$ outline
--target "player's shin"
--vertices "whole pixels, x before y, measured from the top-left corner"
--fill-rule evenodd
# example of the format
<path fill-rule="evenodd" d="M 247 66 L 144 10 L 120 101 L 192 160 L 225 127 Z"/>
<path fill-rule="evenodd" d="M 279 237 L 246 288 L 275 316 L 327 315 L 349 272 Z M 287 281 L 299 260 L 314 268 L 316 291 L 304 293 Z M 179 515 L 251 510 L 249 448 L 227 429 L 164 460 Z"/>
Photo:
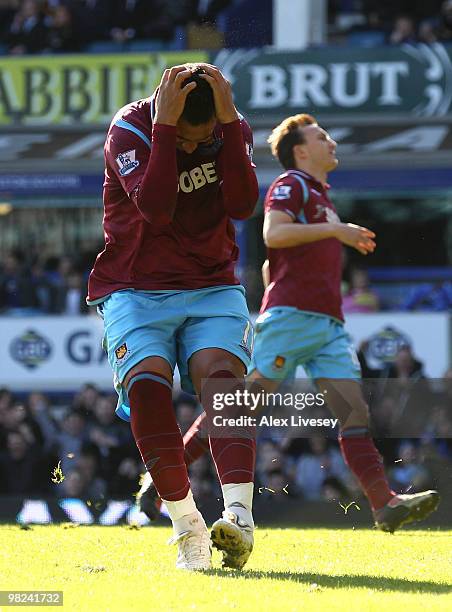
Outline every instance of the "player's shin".
<path fill-rule="evenodd" d="M 216 426 L 215 416 L 220 414 L 213 409 L 213 396 L 218 392 L 217 385 L 221 387 L 222 391 L 235 394 L 244 387 L 244 381 L 237 379 L 230 371 L 219 371 L 211 375 L 203 389 L 203 406 L 207 415 L 209 431 L 209 441 L 212 455 L 222 488 L 225 510 L 232 511 L 249 526 L 253 528 L 252 505 L 254 472 L 256 448 L 254 427 L 248 424 L 236 426 L 230 424 L 225 427 Z M 222 414 L 222 416 L 231 418 L 233 422 L 237 417 L 245 416 L 240 404 L 236 404 Z"/>
<path fill-rule="evenodd" d="M 387 504 L 395 495 L 388 484 L 381 456 L 376 448 L 367 428 L 352 427 L 342 430 L 339 437 L 340 448 L 345 461 L 358 480 L 364 493 L 367 497 L 373 510 L 378 510 Z"/>
<path fill-rule="evenodd" d="M 181 434 L 174 413 L 172 402 L 172 389 L 170 383 L 159 374 L 150 373 L 140 373 L 131 378 L 128 387 L 128 394 L 131 411 L 131 426 L 133 435 L 146 467 L 151 475 L 157 491 L 167 507 L 176 535 L 184 531 L 205 528 L 204 522 L 197 509 L 191 493 L 187 470 L 184 459 L 184 448 Z"/>

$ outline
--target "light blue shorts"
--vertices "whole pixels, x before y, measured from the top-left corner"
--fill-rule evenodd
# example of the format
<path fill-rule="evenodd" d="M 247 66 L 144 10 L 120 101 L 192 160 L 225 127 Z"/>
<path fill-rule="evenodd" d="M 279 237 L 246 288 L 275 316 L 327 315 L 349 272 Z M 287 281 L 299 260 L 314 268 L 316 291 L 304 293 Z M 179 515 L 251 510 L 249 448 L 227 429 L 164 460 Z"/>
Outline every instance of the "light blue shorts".
<path fill-rule="evenodd" d="M 294 378 L 297 366 L 303 366 L 307 375 L 313 379 L 326 378 L 361 379 L 360 365 L 350 338 L 339 321 L 329 316 L 301 311 L 293 307 L 274 307 L 259 316 L 255 323 L 255 342 L 250 372 L 256 369 L 263 377 L 280 380 Z"/>
<path fill-rule="evenodd" d="M 115 387 L 119 396 L 116 414 L 127 421 L 131 418 L 127 395 L 121 384 L 130 369 L 147 357 L 158 356 L 167 360 L 174 371 L 176 363 L 180 372 L 182 388 L 190 393 L 194 392 L 188 369 L 188 361 L 195 352 L 208 348 L 221 348 L 237 356 L 247 368 L 249 366 L 253 342 L 253 332 L 245 297 L 245 289 L 241 286 L 221 286 L 195 290 L 175 291 L 143 291 L 130 289 L 114 292 L 97 308 L 104 320 L 104 347 L 108 354 L 108 359 L 114 373 Z"/>

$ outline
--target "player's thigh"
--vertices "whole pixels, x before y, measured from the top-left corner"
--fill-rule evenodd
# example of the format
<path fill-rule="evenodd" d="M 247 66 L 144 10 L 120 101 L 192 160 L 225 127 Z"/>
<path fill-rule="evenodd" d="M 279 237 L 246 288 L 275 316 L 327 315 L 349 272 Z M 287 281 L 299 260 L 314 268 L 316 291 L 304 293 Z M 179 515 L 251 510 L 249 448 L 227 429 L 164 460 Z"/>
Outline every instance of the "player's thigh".
<path fill-rule="evenodd" d="M 330 319 L 328 333 L 325 344 L 317 351 L 313 358 L 303 365 L 309 376 L 315 380 L 321 392 L 326 392 L 325 398 L 330 409 L 339 420 L 342 427 L 368 426 L 368 408 L 363 396 L 361 388 L 361 375 L 359 362 L 354 348 L 350 338 L 342 325 Z"/>
<path fill-rule="evenodd" d="M 239 287 L 224 287 L 197 291 L 192 293 L 187 304 L 188 317 L 183 326 L 178 330 L 177 339 L 178 356 L 177 361 L 180 371 L 182 387 L 189 392 L 193 390 L 192 376 L 199 381 L 199 376 L 223 369 L 230 370 L 243 376 L 249 366 L 254 336 L 243 288 Z M 207 349 L 214 351 L 197 355 Z"/>
<path fill-rule="evenodd" d="M 255 324 L 255 340 L 251 366 L 249 372 L 254 374 L 256 370 L 266 379 L 277 380 L 281 381 L 293 377 L 299 363 L 308 360 L 315 351 L 318 345 L 318 335 L 313 329 L 318 323 L 318 317 L 307 315 L 294 308 L 286 307 L 275 307 L 260 315 Z"/>
<path fill-rule="evenodd" d="M 177 306 L 164 296 L 131 291 L 120 291 L 112 294 L 102 305 L 101 313 L 104 319 L 104 345 L 107 349 L 108 359 L 115 375 L 115 379 L 122 384 L 125 379 L 129 380 L 131 372 L 144 371 L 144 368 L 156 368 L 155 372 L 161 374 L 166 378 L 171 380 L 176 361 L 176 350 L 175 331 L 181 320 Z M 152 357 L 152 362 L 144 362 Z"/>
<path fill-rule="evenodd" d="M 310 359 L 303 363 L 303 366 L 311 378 L 316 379 L 326 378 L 329 379 L 340 379 L 354 381 L 360 381 L 361 377 L 361 371 L 359 361 L 349 335 L 345 330 L 343 325 L 330 318 L 324 317 L 325 331 L 322 336 L 322 340 L 317 349 L 312 355 Z"/>

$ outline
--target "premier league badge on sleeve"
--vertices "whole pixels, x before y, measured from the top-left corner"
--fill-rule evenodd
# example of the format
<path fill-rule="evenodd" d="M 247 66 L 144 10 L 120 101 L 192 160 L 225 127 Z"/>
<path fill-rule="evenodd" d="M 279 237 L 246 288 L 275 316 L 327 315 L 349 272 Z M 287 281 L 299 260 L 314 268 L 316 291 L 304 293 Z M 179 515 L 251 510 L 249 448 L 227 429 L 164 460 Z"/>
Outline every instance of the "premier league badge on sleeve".
<path fill-rule="evenodd" d="M 131 173 L 135 169 L 139 166 L 139 161 L 135 159 L 136 150 L 132 150 L 119 154 L 116 158 L 116 162 L 119 168 L 119 173 L 121 176 L 125 176 Z"/>

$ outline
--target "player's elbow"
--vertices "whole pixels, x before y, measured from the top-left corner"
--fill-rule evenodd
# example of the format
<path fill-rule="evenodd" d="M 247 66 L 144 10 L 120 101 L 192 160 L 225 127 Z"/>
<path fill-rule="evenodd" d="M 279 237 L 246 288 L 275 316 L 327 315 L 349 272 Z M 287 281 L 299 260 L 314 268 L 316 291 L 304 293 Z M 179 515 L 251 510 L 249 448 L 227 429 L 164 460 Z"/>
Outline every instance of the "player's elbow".
<path fill-rule="evenodd" d="M 161 211 L 157 206 L 152 206 L 152 203 L 147 202 L 145 206 L 139 197 L 137 201 L 137 206 L 140 213 L 147 223 L 157 226 L 162 226 L 169 225 L 173 220 L 174 213 L 174 209 L 169 207 Z"/>

